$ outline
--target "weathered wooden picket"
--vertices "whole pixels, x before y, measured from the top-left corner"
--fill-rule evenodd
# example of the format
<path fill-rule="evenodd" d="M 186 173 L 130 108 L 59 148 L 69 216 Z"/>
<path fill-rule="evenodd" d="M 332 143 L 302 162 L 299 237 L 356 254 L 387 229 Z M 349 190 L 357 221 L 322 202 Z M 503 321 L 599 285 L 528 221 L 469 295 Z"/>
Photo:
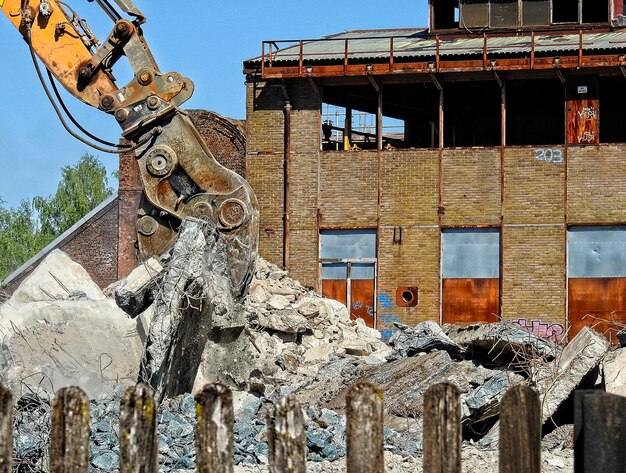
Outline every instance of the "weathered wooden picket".
<path fill-rule="evenodd" d="M 538 394 L 528 386 L 521 385 L 510 388 L 502 400 L 500 408 L 500 448 L 499 469 L 500 473 L 539 473 L 541 469 L 541 409 Z M 424 403 L 424 444 L 423 461 L 425 473 L 461 473 L 461 453 L 462 437 L 460 392 L 456 386 L 444 383 L 433 386 L 426 392 Z M 347 473 L 384 473 L 383 438 L 383 395 L 374 385 L 360 382 L 354 385 L 347 393 Z M 50 442 L 50 473 L 86 473 L 88 468 L 89 422 L 89 400 L 81 389 L 72 387 L 59 390 L 53 403 Z M 207 385 L 197 397 L 197 466 L 199 473 L 233 473 L 233 407 L 231 391 L 222 384 Z M 156 425 L 157 409 L 151 389 L 142 384 L 127 389 L 120 406 L 120 473 L 154 473 L 158 472 Z M 298 401 L 291 395 L 276 403 L 268 424 L 269 470 L 274 473 L 304 473 L 306 469 L 306 438 L 303 413 Z M 12 469 L 12 394 L 0 386 L 0 473 L 10 473 Z M 616 418 L 623 414 L 624 400 L 618 409 L 604 397 L 590 396 L 590 400 L 600 404 L 606 416 Z M 584 412 L 588 417 L 599 411 L 581 397 L 577 401 L 577 411 Z M 576 467 L 576 471 L 602 471 L 596 461 L 591 470 Z M 626 425 L 626 419 L 622 415 L 620 422 Z"/>

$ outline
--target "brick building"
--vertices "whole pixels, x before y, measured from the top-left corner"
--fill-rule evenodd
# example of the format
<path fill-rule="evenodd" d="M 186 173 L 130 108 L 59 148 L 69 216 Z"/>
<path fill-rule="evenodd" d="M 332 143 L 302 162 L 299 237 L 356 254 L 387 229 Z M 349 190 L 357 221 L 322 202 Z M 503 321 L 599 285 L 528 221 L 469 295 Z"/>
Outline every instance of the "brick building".
<path fill-rule="evenodd" d="M 626 103 L 626 35 L 623 0 L 429 0 L 430 25 L 427 29 L 352 31 L 312 41 L 264 41 L 261 56 L 244 62 L 247 79 L 247 176 L 261 204 L 261 255 L 289 269 L 293 276 L 335 298 L 348 302 L 353 314 L 390 336 L 397 320 L 411 325 L 424 320 L 460 323 L 509 319 L 555 339 L 574 333 L 583 325 L 595 325 L 601 332 L 617 326 L 604 321 L 626 322 Z"/>
<path fill-rule="evenodd" d="M 53 249 L 60 249 L 85 268 L 95 282 L 102 288 L 126 276 L 138 265 L 136 235 L 137 212 L 143 189 L 138 173 L 135 154 L 120 155 L 118 193 L 106 200 L 30 260 L 0 283 L 0 288 L 8 294 L 12 294 L 19 285 Z M 213 112 L 201 110 L 191 110 L 187 112 L 219 163 L 245 177 L 245 126 L 243 122 L 227 118 Z"/>

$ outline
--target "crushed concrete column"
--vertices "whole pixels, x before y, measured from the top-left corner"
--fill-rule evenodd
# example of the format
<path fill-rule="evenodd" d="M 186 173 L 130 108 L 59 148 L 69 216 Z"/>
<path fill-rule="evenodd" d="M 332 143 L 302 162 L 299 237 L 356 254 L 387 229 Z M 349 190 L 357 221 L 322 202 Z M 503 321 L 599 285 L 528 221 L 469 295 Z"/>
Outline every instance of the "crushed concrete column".
<path fill-rule="evenodd" d="M 153 387 L 159 400 L 168 397 L 191 391 L 205 345 L 211 331 L 244 327 L 244 316 L 235 303 L 230 286 L 226 261 L 227 249 L 213 224 L 193 218 L 186 218 L 182 223 L 177 242 L 172 250 L 160 288 L 155 296 L 155 309 L 141 366 L 139 379 Z"/>

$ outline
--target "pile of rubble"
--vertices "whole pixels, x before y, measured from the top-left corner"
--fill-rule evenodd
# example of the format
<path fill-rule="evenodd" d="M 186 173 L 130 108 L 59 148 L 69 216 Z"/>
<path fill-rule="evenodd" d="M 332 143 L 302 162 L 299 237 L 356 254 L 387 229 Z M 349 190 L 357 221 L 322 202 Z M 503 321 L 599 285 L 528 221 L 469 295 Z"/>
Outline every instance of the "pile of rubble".
<path fill-rule="evenodd" d="M 611 392 L 626 393 L 626 379 L 622 374 L 626 351 L 611 351 L 603 336 L 584 328 L 565 348 L 512 324 L 502 323 L 462 327 L 424 322 L 413 328 L 400 324 L 388 344 L 382 341 L 380 333 L 351 318 L 344 304 L 323 297 L 288 277 L 287 273 L 260 258 L 246 297 L 237 298 L 223 289 L 227 274 L 212 237 L 211 229 L 192 223 L 182 229 L 175 250 L 160 261 L 150 260 L 104 292 L 95 285 L 84 270 L 59 251 L 52 252 L 0 309 L 0 381 L 12 390 L 16 399 L 15 434 L 16 463 L 36 472 L 44 468 L 51 396 L 61 387 L 78 384 L 91 397 L 91 467 L 98 471 L 114 471 L 118 462 L 118 400 L 125 387 L 139 380 L 155 381 L 161 398 L 159 421 L 159 458 L 162 472 L 195 469 L 194 392 L 209 382 L 220 381 L 235 390 L 235 460 L 241 467 L 266 464 L 265 420 L 272 403 L 291 392 L 304 406 L 309 460 L 320 464 L 310 471 L 336 471 L 345 456 L 345 392 L 355 382 L 362 379 L 377 384 L 384 394 L 385 448 L 391 471 L 421 468 L 423 397 L 429 387 L 440 382 L 452 382 L 461 389 L 465 444 L 464 457 L 480 459 L 472 469 L 478 472 L 497 461 L 499 403 L 506 389 L 521 382 L 533 386 L 541 395 L 546 450 L 546 472 L 571 467 L 571 417 L 567 403 L 576 388 L 600 386 Z"/>

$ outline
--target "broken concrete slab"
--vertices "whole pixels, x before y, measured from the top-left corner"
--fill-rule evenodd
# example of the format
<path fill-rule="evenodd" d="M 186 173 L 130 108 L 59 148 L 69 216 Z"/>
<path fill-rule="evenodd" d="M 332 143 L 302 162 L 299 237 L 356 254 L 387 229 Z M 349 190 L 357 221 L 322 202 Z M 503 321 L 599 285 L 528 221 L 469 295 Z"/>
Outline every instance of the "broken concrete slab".
<path fill-rule="evenodd" d="M 430 321 L 418 323 L 414 328 L 398 323 L 394 324 L 398 329 L 389 340 L 389 344 L 397 352 L 391 357 L 397 359 L 401 357 L 410 357 L 422 352 L 429 353 L 433 351 L 444 350 L 455 356 L 462 352 L 462 348 L 448 337 L 437 323 Z"/>
<path fill-rule="evenodd" d="M 449 382 L 458 386 L 462 394 L 462 411 L 464 424 L 471 424 L 499 414 L 499 401 L 508 387 L 522 381 L 522 377 L 514 373 L 506 373 L 481 367 L 469 361 L 456 362 L 446 351 L 439 351 L 393 361 L 367 369 L 361 378 L 377 385 L 384 394 L 385 413 L 392 416 L 422 419 L 424 394 L 431 385 L 443 382 Z M 329 408 L 342 409 L 345 403 L 345 389 L 328 404 Z M 476 388 L 487 385 L 481 392 Z"/>
<path fill-rule="evenodd" d="M 265 330 L 269 330 L 271 332 L 279 332 L 289 334 L 300 334 L 306 331 L 308 327 L 307 320 L 304 316 L 300 315 L 295 309 L 285 308 L 264 314 L 256 314 L 256 322 L 254 317 L 249 318 L 250 322 Z"/>
<path fill-rule="evenodd" d="M 104 300 L 106 298 L 99 286 L 95 284 L 85 269 L 80 265 L 71 260 L 69 256 L 60 250 L 54 249 L 19 286 L 10 299 L 13 303 L 25 303 L 43 301 L 51 301 L 77 299 Z"/>
<path fill-rule="evenodd" d="M 621 348 L 607 354 L 602 364 L 603 368 L 603 375 L 605 388 L 606 392 L 623 396 L 626 396 L 626 348 Z"/>
<path fill-rule="evenodd" d="M 578 387 L 587 375 L 592 375 L 595 368 L 597 368 L 608 351 L 610 344 L 602 335 L 587 327 L 584 328 L 571 340 L 554 362 L 540 365 L 532 375 L 532 379 L 541 397 L 542 413 L 542 422 L 546 422 L 570 396 L 573 391 Z"/>
<path fill-rule="evenodd" d="M 110 300 L 66 300 L 62 301 L 44 301 L 19 304 L 14 302 L 3 304 L 0 308 L 0 335 L 2 339 L 2 348 L 0 352 L 0 376 L 2 383 L 11 389 L 16 397 L 29 392 L 34 392 L 44 397 L 51 397 L 58 388 L 76 385 L 84 389 L 90 398 L 95 398 L 103 394 L 112 393 L 118 383 L 135 384 L 142 350 L 142 344 L 136 330 L 136 324 Z"/>
<path fill-rule="evenodd" d="M 119 283 L 115 289 L 115 299 L 118 306 L 128 314 L 134 317 L 146 310 L 154 300 L 154 290 L 158 284 L 161 276 L 164 270 L 163 266 L 154 258 L 151 258 L 141 264 Z"/>
<path fill-rule="evenodd" d="M 155 309 L 140 370 L 140 380 L 149 384 L 155 391 L 155 397 L 160 400 L 167 396 L 173 396 L 191 391 L 201 362 L 201 358 L 211 330 L 242 329 L 244 325 L 243 314 L 236 305 L 233 296 L 227 269 L 227 249 L 224 242 L 220 240 L 213 224 L 194 218 L 185 218 L 181 225 L 178 238 L 172 250 L 155 303 Z"/>
<path fill-rule="evenodd" d="M 560 354 L 561 348 L 554 343 L 518 326 L 505 322 L 500 322 L 489 324 L 474 324 L 462 327 L 453 325 L 447 325 L 442 328 L 451 340 L 468 351 L 471 356 L 481 355 L 497 364 L 519 363 L 523 364 L 526 361 L 538 357 L 550 361 Z"/>

